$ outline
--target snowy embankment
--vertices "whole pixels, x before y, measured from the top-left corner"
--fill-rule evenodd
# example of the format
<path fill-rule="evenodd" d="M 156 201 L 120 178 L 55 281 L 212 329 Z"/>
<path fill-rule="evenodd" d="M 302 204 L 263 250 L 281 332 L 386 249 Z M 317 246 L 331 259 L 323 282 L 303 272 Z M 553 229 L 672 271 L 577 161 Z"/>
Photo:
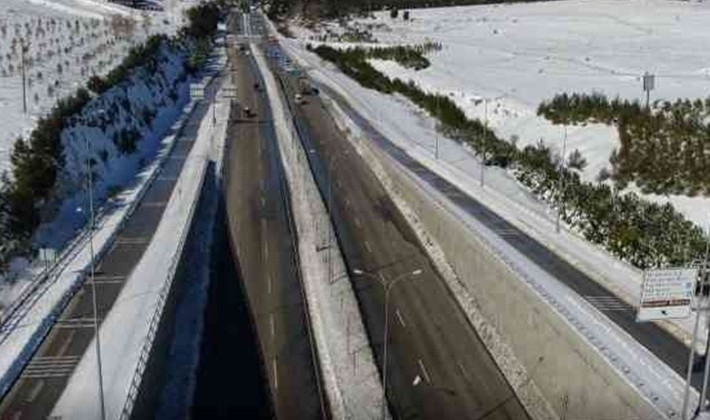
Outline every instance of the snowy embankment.
<path fill-rule="evenodd" d="M 270 102 L 280 154 L 289 185 L 291 205 L 299 243 L 298 248 L 305 297 L 318 354 L 322 379 L 333 419 L 368 419 L 377 417 L 381 410 L 382 390 L 378 372 L 353 290 L 349 281 L 341 253 L 336 245 L 330 250 L 333 277 L 340 280 L 330 283 L 327 253 L 317 250 L 319 244 L 338 244 L 329 226 L 331 221 L 309 168 L 307 158 L 299 140 L 293 135 L 296 131 L 291 117 L 273 75 L 267 65 L 262 51 L 252 47 L 252 52 L 262 74 Z"/>
<path fill-rule="evenodd" d="M 25 365 L 52 325 L 75 292 L 81 287 L 90 262 L 88 234 L 80 234 L 61 254 L 57 263 L 46 276 L 42 276 L 27 284 L 20 297 L 9 309 L 0 329 L 0 396 L 4 394 Z M 110 207 L 98 213 L 93 241 L 97 262 L 112 245 L 114 236 L 121 228 L 133 211 L 169 154 L 176 138 L 194 106 L 194 101 L 184 105 L 187 99 L 185 86 L 178 101 L 172 105 L 174 109 L 165 111 L 165 118 L 162 122 L 164 131 L 170 130 L 170 134 L 156 142 L 157 157 L 145 168 L 133 176 L 126 189 L 111 201 Z M 174 119 L 183 114 L 170 128 L 167 117 L 170 113 Z M 136 101 L 146 98 L 136 97 Z"/>
<path fill-rule="evenodd" d="M 3 0 L 0 4 L 0 126 L 4 127 L 0 135 L 0 173 L 9 168 L 11 148 L 18 137 L 27 135 L 35 126 L 37 119 L 47 114 L 59 99 L 73 93 L 78 86 L 84 85 L 93 74 L 104 75 L 122 61 L 131 48 L 140 44 L 152 34 L 161 33 L 173 34 L 178 27 L 165 18 L 170 14 L 158 12 L 140 13 L 133 9 L 99 0 Z M 27 43 L 26 61 L 27 113 L 23 111 L 21 42 Z"/>
<path fill-rule="evenodd" d="M 428 56 L 432 66 L 422 71 L 407 70 L 395 63 L 372 60 L 374 66 L 388 76 L 415 81 L 423 90 L 447 95 L 472 118 L 486 119 L 501 139 L 516 139 L 519 146 L 534 144 L 541 140 L 562 152 L 564 129 L 536 115 L 537 105 L 561 92 L 602 93 L 608 96 L 645 101 L 640 76 L 647 71 L 657 76 L 650 100 L 705 99 L 710 78 L 709 53 L 707 49 L 707 22 L 710 18 L 710 6 L 705 2 L 677 2 L 661 0 L 601 1 L 567 0 L 562 1 L 437 8 L 410 11 L 411 20 L 390 19 L 387 12 L 378 12 L 375 19 L 357 19 L 357 26 L 372 28 L 372 37 L 385 44 L 412 44 L 430 41 L 443 43 L 444 50 Z M 588 163 L 581 173 L 583 180 L 594 182 L 602 168 L 610 168 L 609 158 L 612 150 L 620 146 L 617 129 L 601 124 L 568 126 L 566 153 L 578 148 Z M 646 199 L 661 203 L 668 202 L 699 226 L 707 225 L 710 208 L 710 198 L 667 195 L 642 194 Z"/>
<path fill-rule="evenodd" d="M 551 213 L 546 204 L 539 201 L 507 171 L 497 167 L 486 167 L 484 176 L 485 188 L 480 187 L 480 160 L 470 148 L 437 133 L 435 121 L 401 96 L 386 95 L 363 87 L 314 54 L 307 51 L 303 42 L 281 37 L 279 42 L 298 64 L 302 66 L 315 81 L 331 88 L 343 98 L 379 131 L 421 163 L 481 202 L 524 232 L 561 256 L 631 305 L 635 306 L 639 302 L 642 271 L 616 258 L 600 247 L 590 243 L 575 233 L 566 229 L 555 233 L 555 214 Z M 693 319 L 660 321 L 658 323 L 689 345 L 692 334 Z M 439 159 L 435 159 L 435 145 L 438 141 Z M 707 331 L 707 323 L 701 322 L 702 329 Z"/>
<path fill-rule="evenodd" d="M 68 241 L 79 233 L 88 218 L 86 188 L 86 159 L 92 159 L 93 186 L 95 204 L 100 205 L 106 200 L 106 212 L 121 205 L 124 200 L 121 194 L 115 197 L 110 196 L 131 184 L 136 175 L 145 170 L 145 164 L 154 160 L 164 145 L 161 141 L 181 112 L 188 99 L 188 87 L 190 79 L 185 72 L 186 55 L 183 50 L 162 46 L 154 58 L 157 67 L 150 71 L 146 68 L 137 68 L 128 79 L 91 100 L 86 106 L 61 133 L 64 163 L 59 172 L 55 188 L 55 215 L 46 215 L 49 221 L 39 227 L 33 240 L 39 246 L 52 248 L 64 255 L 71 253 L 77 241 Z M 5 318 L 35 287 L 47 278 L 42 264 L 28 270 L 12 281 L 0 281 L 0 317 Z M 122 148 L 120 139 L 124 139 L 130 136 L 135 150 Z"/>
<path fill-rule="evenodd" d="M 214 127 L 210 112 L 203 118 L 194 144 L 186 161 L 155 233 L 147 249 L 128 279 L 116 301 L 100 328 L 106 413 L 108 419 L 129 418 L 141 383 L 142 377 L 167 297 L 170 292 L 173 279 L 199 198 L 213 147 L 213 139 L 226 136 L 230 102 L 217 103 L 215 111 L 218 123 Z M 96 353 L 89 350 L 83 356 L 51 415 L 80 420 L 93 420 L 100 416 L 99 399 L 86 397 L 96 394 Z"/>
<path fill-rule="evenodd" d="M 58 100 L 76 92 L 93 74 L 104 75 L 117 66 L 132 48 L 142 43 L 151 34 L 176 32 L 176 26 L 165 20 L 166 13 L 141 14 L 126 7 L 90 0 L 6 0 L 0 3 L 0 126 L 4 127 L 0 135 L 0 173 L 10 169 L 10 155 L 15 140 L 21 136 L 27 139 L 41 117 L 46 116 Z M 165 80 L 153 79 L 159 83 L 153 86 L 134 86 L 130 92 L 114 92 L 115 99 L 129 100 L 128 105 L 135 111 L 136 117 L 125 116 L 126 111 L 105 109 L 104 104 L 96 103 L 93 114 L 85 113 L 78 117 L 82 119 L 74 126 L 74 141 L 66 155 L 78 163 L 66 167 L 58 183 L 71 180 L 59 193 L 60 201 L 83 189 L 85 148 L 84 136 L 95 137 L 100 129 L 102 134 L 92 143 L 94 166 L 99 194 L 113 193 L 133 178 L 141 160 L 147 161 L 154 158 L 158 143 L 185 103 L 185 89 L 177 85 L 169 66 L 160 67 Z M 56 223 L 46 224 L 33 239 L 33 247 L 51 248 L 60 253 L 69 246 L 66 242 L 87 218 L 87 211 L 77 212 L 77 207 L 85 207 L 85 199 L 76 195 L 63 209 L 51 208 L 41 216 L 53 219 L 56 211 L 63 212 Z M 0 317 L 10 304 L 22 298 L 46 268 L 46 261 L 33 261 L 31 267 L 24 258 L 16 258 L 9 269 L 0 273 Z M 133 128 L 148 134 L 149 141 L 141 144 L 141 153 L 124 160 L 115 160 L 114 148 L 107 146 L 104 136 L 113 136 L 117 133 L 102 128 L 111 117 L 120 122 L 115 127 L 129 130 Z M 21 42 L 30 44 L 26 53 L 27 113 L 23 113 L 22 97 Z M 148 121 L 146 110 L 160 112 L 153 116 L 149 129 L 142 127 L 139 120 Z M 175 89 L 178 103 L 165 96 L 162 88 Z M 133 99 L 141 100 L 147 107 L 137 107 Z M 73 140 L 62 137 L 64 147 Z"/>

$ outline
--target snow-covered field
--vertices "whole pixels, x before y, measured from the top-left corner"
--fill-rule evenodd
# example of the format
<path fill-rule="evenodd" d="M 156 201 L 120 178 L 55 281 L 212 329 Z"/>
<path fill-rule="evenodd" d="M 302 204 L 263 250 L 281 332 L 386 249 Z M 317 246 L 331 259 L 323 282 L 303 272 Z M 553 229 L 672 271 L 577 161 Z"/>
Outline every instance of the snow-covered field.
<path fill-rule="evenodd" d="M 487 114 L 490 124 L 502 138 L 517 138 L 519 145 L 537 143 L 540 139 L 561 149 L 564 131 L 535 115 L 538 104 L 560 92 L 601 92 L 613 97 L 644 100 L 640 76 L 646 71 L 656 75 L 656 86 L 650 100 L 706 97 L 710 83 L 710 38 L 707 28 L 710 17 L 710 3 L 658 0 L 573 0 L 563 1 L 410 10 L 411 21 L 391 20 L 387 12 L 376 13 L 376 19 L 357 20 L 360 29 L 370 25 L 374 37 L 383 44 L 421 43 L 427 41 L 442 42 L 443 50 L 427 55 L 433 65 L 422 71 L 407 70 L 392 62 L 373 60 L 373 65 L 388 76 L 414 80 L 426 90 L 447 94 L 472 117 L 484 120 Z M 603 167 L 609 167 L 608 156 L 619 143 L 616 128 L 596 124 L 568 128 L 567 153 L 577 148 L 589 162 L 583 173 L 585 179 L 593 181 Z M 673 204 L 689 218 L 699 224 L 707 223 L 710 198 L 669 197 Z M 299 28 L 293 31 L 304 41 L 316 33 Z M 666 201 L 667 197 L 648 196 L 651 200 Z"/>
<path fill-rule="evenodd" d="M 483 202 L 526 233 L 562 256 L 624 300 L 633 305 L 638 303 L 642 273 L 631 265 L 619 260 L 600 247 L 586 241 L 573 231 L 564 228 L 559 234 L 555 233 L 555 215 L 548 206 L 538 200 L 507 171 L 496 167 L 488 167 L 485 172 L 485 188 L 479 188 L 480 163 L 475 154 L 463 145 L 437 134 L 433 119 L 407 100 L 397 95 L 386 95 L 363 87 L 342 73 L 333 65 L 322 60 L 314 54 L 305 50 L 305 44 L 312 41 L 307 38 L 307 30 L 292 27 L 292 32 L 299 33 L 299 39 L 290 39 L 277 35 L 285 51 L 318 83 L 331 88 L 346 100 L 361 115 L 390 140 L 404 149 L 417 160 Z M 692 332 L 692 319 L 663 322 L 664 327 L 688 343 Z M 702 207 L 701 199 L 682 198 L 691 206 Z M 435 142 L 439 138 L 439 159 L 434 158 Z M 697 214 L 704 214 L 700 207 Z"/>
<path fill-rule="evenodd" d="M 162 32 L 173 33 L 177 23 L 168 12 L 141 12 L 99 0 L 1 0 L 0 5 L 0 128 L 0 172 L 8 168 L 11 149 L 15 139 L 28 134 L 34 126 L 35 121 L 52 107 L 58 99 L 72 93 L 94 74 L 103 75 L 119 64 L 131 47 L 140 43 L 152 34 Z M 21 54 L 23 42 L 28 46 L 26 51 L 27 113 L 23 113 L 22 75 Z"/>

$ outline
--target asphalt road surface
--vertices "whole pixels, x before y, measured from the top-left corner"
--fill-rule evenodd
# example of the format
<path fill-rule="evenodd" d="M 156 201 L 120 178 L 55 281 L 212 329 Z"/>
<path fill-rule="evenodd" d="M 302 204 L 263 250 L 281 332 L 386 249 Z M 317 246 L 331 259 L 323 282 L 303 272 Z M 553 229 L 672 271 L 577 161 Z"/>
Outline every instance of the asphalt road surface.
<path fill-rule="evenodd" d="M 87 279 L 71 300 L 0 405 L 0 419 L 46 419 L 62 392 L 72 373 L 85 351 L 94 351 L 94 346 L 88 347 L 94 336 L 94 319 L 91 281 Z M 99 321 L 103 320 L 112 307 L 126 280 L 146 249 L 158 225 L 184 163 L 192 146 L 202 118 L 206 114 L 210 100 L 214 97 L 216 81 L 208 87 L 205 100 L 198 104 L 175 144 L 159 175 L 150 186 L 135 211 L 118 234 L 112 247 L 97 264 L 95 278 Z M 98 393 L 85 398 L 98 398 Z"/>
<path fill-rule="evenodd" d="M 331 202 L 331 216 L 335 222 L 336 232 L 348 266 L 371 342 L 374 346 L 381 373 L 383 365 L 384 294 L 382 285 L 401 278 L 391 290 L 389 310 L 389 344 L 387 362 L 387 390 L 390 407 L 397 419 L 527 419 L 528 416 L 480 339 L 431 263 L 411 228 L 390 199 L 379 182 L 339 130 L 317 96 L 305 96 L 305 103 L 297 105 L 290 101 L 296 115 L 296 125 L 320 189 L 327 202 Z M 272 46 L 269 51 L 274 67 L 280 74 L 288 99 L 295 98 L 298 85 L 295 77 L 287 75 L 281 67 L 290 67 L 281 60 L 274 59 Z M 371 274 L 354 275 L 355 268 Z M 406 275 L 422 269 L 419 275 Z"/>
<path fill-rule="evenodd" d="M 346 113 L 383 149 L 417 176 L 440 192 L 462 209 L 495 232 L 501 232 L 500 237 L 523 254 L 533 262 L 588 301 L 662 361 L 684 378 L 687 372 L 688 354 L 690 349 L 672 335 L 657 325 L 649 322 L 642 323 L 636 322 L 636 309 L 619 298 L 561 257 L 501 217 L 478 201 L 416 161 L 404 151 L 395 145 L 378 131 L 365 119 L 349 106 L 347 102 L 336 93 L 325 87 L 320 87 L 328 92 L 329 96 L 336 99 Z M 694 386 L 700 390 L 702 378 L 701 365 L 696 363 L 692 381 Z"/>
<path fill-rule="evenodd" d="M 240 268 L 240 274 L 249 303 L 268 380 L 276 418 L 283 419 L 318 419 L 327 417 L 324 400 L 319 389 L 318 370 L 308 328 L 308 322 L 299 275 L 287 199 L 288 193 L 279 157 L 269 106 L 262 88 L 255 88 L 255 83 L 263 85 L 245 43 L 243 49 L 230 48 L 231 66 L 237 91 L 237 99 L 228 133 L 228 161 L 226 183 L 226 207 L 231 239 Z M 239 33 L 243 33 L 244 20 L 236 19 Z M 244 107 L 250 107 L 250 115 L 243 112 Z"/>

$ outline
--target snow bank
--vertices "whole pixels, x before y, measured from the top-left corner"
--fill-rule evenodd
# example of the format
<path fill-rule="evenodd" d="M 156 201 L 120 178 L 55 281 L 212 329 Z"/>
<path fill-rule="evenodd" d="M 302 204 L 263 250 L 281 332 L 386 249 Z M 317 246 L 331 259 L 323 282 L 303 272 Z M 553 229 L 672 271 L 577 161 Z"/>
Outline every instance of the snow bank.
<path fill-rule="evenodd" d="M 378 417 L 382 401 L 382 388 L 359 310 L 336 239 L 332 235 L 331 222 L 308 165 L 306 155 L 294 133 L 293 120 L 285 106 L 273 75 L 268 68 L 262 51 L 252 47 L 252 53 L 261 71 L 270 102 L 281 157 L 289 185 L 294 218 L 299 242 L 298 247 L 304 290 L 325 388 L 333 419 L 368 419 Z M 332 244 L 336 244 L 330 251 L 333 277 L 340 280 L 330 283 L 327 252 L 317 250 L 319 244 Z"/>
<path fill-rule="evenodd" d="M 134 269 L 100 328 L 105 395 L 106 413 L 108 419 L 129 418 L 140 386 L 142 377 L 166 299 L 170 292 L 173 278 L 199 197 L 209 159 L 213 136 L 225 136 L 230 103 L 217 103 L 216 110 L 218 124 L 214 128 L 211 117 L 203 118 L 194 144 L 186 161 L 152 240 L 138 264 Z M 96 353 L 90 350 L 94 347 L 93 341 L 77 366 L 51 415 L 80 420 L 92 420 L 99 417 L 99 402 L 97 398 L 87 398 L 88 395 L 96 395 Z"/>

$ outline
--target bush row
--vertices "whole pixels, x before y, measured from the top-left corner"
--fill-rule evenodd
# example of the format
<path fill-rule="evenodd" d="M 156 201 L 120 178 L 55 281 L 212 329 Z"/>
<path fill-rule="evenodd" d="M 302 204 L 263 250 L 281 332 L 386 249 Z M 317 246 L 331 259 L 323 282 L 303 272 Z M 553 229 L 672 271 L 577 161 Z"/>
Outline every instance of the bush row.
<path fill-rule="evenodd" d="M 332 48 L 325 46 L 321 46 L 319 54 L 325 54 L 337 59 L 337 57 L 342 57 L 350 62 L 350 66 L 354 66 L 368 58 L 372 58 L 395 61 L 404 67 L 416 70 L 421 70 L 430 66 L 430 62 L 423 54 L 432 51 L 437 51 L 441 49 L 441 44 L 437 43 L 427 42 L 427 43 L 416 45 L 385 47 L 371 47 L 367 48 L 359 47 L 351 47 L 345 50 L 338 51 L 335 55 L 328 53 Z M 312 46 L 308 43 L 307 48 L 312 50 Z"/>
<path fill-rule="evenodd" d="M 395 92 L 403 95 L 438 119 L 441 128 L 448 136 L 468 144 L 483 157 L 486 164 L 509 168 L 519 181 L 528 187 L 540 198 L 558 208 L 564 221 L 590 241 L 604 246 L 609 252 L 639 268 L 643 268 L 684 264 L 703 257 L 706 239 L 699 228 L 687 220 L 670 205 L 660 205 L 644 200 L 634 193 L 619 194 L 617 190 L 603 183 L 594 184 L 581 181 L 578 172 L 567 165 L 561 165 L 560 159 L 543 142 L 520 149 L 513 144 L 498 137 L 478 120 L 468 118 L 458 106 L 447 97 L 424 92 L 413 82 L 406 83 L 396 79 L 392 80 L 369 66 L 362 55 L 321 46 L 313 50 L 322 57 L 334 63 L 344 72 L 364 86 L 387 93 Z"/>

